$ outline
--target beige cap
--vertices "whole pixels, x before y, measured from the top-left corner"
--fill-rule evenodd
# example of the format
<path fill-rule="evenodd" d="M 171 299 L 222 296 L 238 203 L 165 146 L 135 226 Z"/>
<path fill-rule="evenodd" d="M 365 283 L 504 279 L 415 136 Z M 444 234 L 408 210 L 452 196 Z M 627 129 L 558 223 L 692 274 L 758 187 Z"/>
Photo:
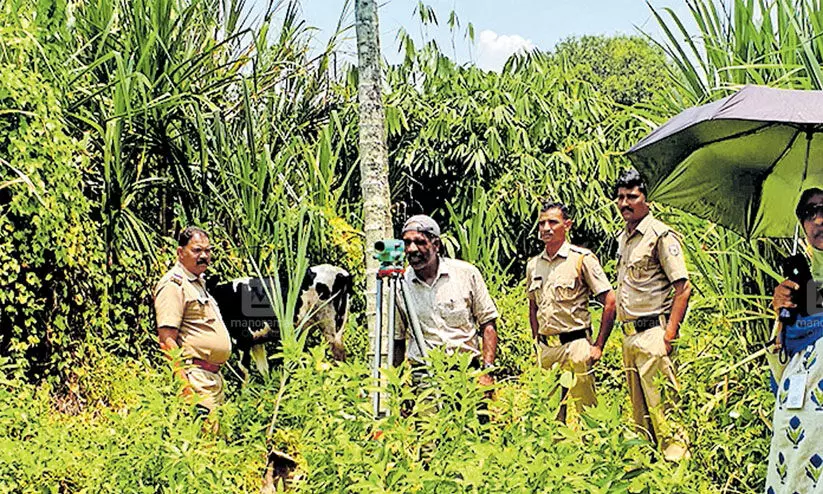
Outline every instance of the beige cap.
<path fill-rule="evenodd" d="M 440 236 L 440 229 L 436 221 L 429 216 L 425 215 L 414 215 L 407 220 L 404 225 L 401 234 L 407 231 L 416 231 L 424 233 L 428 233 L 438 237 Z"/>

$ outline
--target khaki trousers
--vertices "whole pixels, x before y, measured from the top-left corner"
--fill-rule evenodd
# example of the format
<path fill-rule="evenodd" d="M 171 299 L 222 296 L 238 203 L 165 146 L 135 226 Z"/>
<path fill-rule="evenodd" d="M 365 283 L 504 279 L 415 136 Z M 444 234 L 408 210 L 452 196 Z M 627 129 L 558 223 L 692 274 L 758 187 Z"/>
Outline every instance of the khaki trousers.
<path fill-rule="evenodd" d="M 575 374 L 576 382 L 569 391 L 571 398 L 575 400 L 576 408 L 579 413 L 585 407 L 597 405 L 594 384 L 594 379 L 591 372 L 590 357 L 590 345 L 587 339 L 582 338 L 568 343 L 554 346 L 549 346 L 538 342 L 540 366 L 545 369 L 551 369 L 556 363 L 563 370 L 569 370 Z M 561 414 L 566 415 L 562 409 Z"/>
<path fill-rule="evenodd" d="M 641 434 L 645 435 L 649 440 L 660 445 L 667 460 L 675 461 L 688 456 L 686 437 L 680 427 L 667 421 L 666 416 L 673 402 L 664 398 L 663 389 L 655 382 L 659 373 L 675 391 L 679 390 L 673 364 L 666 352 L 664 340 L 665 329 L 661 326 L 624 337 L 623 354 L 630 400 L 632 404 L 634 420 Z"/>
<path fill-rule="evenodd" d="M 192 367 L 186 370 L 186 376 L 192 389 L 199 400 L 198 404 L 206 408 L 210 411 L 213 411 L 215 407 L 225 402 L 224 383 L 222 376 L 218 373 L 213 373 L 199 367 Z"/>

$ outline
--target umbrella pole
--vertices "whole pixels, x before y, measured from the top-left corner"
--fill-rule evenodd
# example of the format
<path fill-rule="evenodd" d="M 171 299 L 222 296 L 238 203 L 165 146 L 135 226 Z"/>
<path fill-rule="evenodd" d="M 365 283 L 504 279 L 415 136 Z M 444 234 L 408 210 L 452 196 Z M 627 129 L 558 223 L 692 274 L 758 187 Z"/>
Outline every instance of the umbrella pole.
<path fill-rule="evenodd" d="M 813 138 L 813 131 L 808 129 L 806 131 L 806 146 L 804 160 L 804 168 L 800 186 L 800 191 L 802 194 L 805 181 L 807 177 L 811 142 Z M 794 236 L 792 255 L 796 255 L 797 254 L 799 239 L 799 222 L 796 222 Z"/>
<path fill-rule="evenodd" d="M 797 253 L 798 246 L 799 240 L 799 224 L 796 224 L 795 227 L 793 242 L 792 255 L 796 255 Z"/>
<path fill-rule="evenodd" d="M 811 141 L 813 137 L 813 132 L 810 130 L 806 130 L 806 139 L 807 143 L 805 152 L 804 163 L 804 168 L 800 188 L 800 192 L 802 193 L 808 170 Z M 773 330 L 775 348 L 779 350 L 782 349 L 781 333 L 783 329 L 783 324 L 778 317 L 775 323 Z M 800 221 L 797 221 L 795 225 L 792 252 L 792 256 L 797 254 L 799 242 L 799 233 Z"/>

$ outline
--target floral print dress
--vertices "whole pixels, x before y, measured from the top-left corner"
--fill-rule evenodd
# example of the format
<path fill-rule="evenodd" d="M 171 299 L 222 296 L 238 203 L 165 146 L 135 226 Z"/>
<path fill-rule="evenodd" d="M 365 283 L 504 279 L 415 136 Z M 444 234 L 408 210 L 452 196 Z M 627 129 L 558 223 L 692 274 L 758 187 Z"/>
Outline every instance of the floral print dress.
<path fill-rule="evenodd" d="M 777 388 L 773 427 L 774 432 L 770 449 L 766 488 L 766 494 L 823 493 L 823 337 L 792 356 L 781 372 L 772 365 Z M 798 407 L 797 394 L 803 392 L 802 405 Z M 805 379 L 805 386 L 798 386 L 797 381 L 802 385 Z"/>

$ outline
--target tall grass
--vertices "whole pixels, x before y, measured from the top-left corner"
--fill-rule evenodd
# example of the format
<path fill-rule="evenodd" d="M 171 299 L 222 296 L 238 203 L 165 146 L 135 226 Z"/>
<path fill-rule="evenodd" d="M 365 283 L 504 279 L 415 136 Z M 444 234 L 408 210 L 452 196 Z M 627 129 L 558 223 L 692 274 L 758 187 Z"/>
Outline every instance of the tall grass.
<path fill-rule="evenodd" d="M 677 90 L 685 106 L 710 101 L 744 84 L 756 84 L 799 89 L 823 89 L 823 73 L 820 66 L 823 61 L 823 4 L 818 0 L 733 0 L 726 2 L 715 0 L 686 0 L 696 31 L 691 33 L 685 22 L 671 9 L 651 9 L 664 34 L 664 40 L 660 45 L 672 59 Z"/>

